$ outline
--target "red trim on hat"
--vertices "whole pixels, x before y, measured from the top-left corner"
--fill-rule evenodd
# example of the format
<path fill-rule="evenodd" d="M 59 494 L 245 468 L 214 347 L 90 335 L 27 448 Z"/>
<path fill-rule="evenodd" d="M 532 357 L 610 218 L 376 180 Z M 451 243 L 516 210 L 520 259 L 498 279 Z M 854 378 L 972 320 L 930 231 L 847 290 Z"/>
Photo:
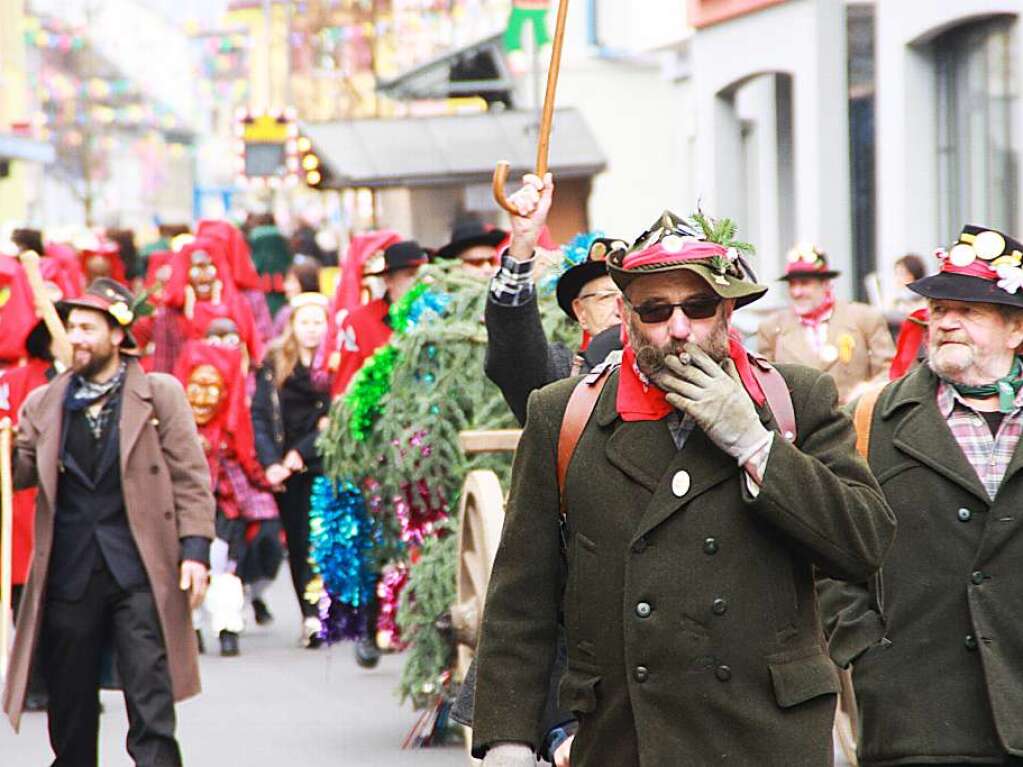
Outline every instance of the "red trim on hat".
<path fill-rule="evenodd" d="M 719 244 L 701 241 L 686 241 L 679 252 L 671 252 L 665 250 L 661 242 L 639 252 L 626 256 L 621 266 L 625 271 L 655 264 L 674 264 L 727 256 L 727 249 Z"/>
<path fill-rule="evenodd" d="M 821 273 L 830 271 L 829 266 L 821 261 L 810 263 L 801 260 L 794 262 L 789 262 L 786 267 L 786 275 L 790 275 L 796 273 Z"/>
<path fill-rule="evenodd" d="M 940 271 L 946 273 L 975 277 L 989 281 L 997 281 L 999 278 L 998 274 L 984 261 L 978 258 L 965 267 L 961 267 L 952 263 L 950 259 L 947 258 L 943 260 Z"/>

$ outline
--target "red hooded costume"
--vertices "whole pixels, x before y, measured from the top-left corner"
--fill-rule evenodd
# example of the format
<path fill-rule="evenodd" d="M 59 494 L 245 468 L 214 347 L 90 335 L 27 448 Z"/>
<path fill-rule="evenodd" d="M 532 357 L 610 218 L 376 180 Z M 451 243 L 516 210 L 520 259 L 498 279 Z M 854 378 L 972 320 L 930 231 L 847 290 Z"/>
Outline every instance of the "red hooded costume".
<path fill-rule="evenodd" d="M 25 357 L 25 342 L 38 320 L 35 312 L 33 295 L 22 265 L 16 258 L 9 256 L 0 256 L 0 364 L 14 364 Z"/>
<path fill-rule="evenodd" d="M 249 303 L 237 293 L 233 280 L 231 270 L 222 246 L 218 241 L 198 237 L 172 256 L 172 272 L 163 292 L 163 307 L 156 318 L 153 336 L 155 345 L 154 370 L 166 372 L 174 370 L 178 356 L 185 341 L 199 339 L 203 330 L 213 319 L 224 317 L 232 319 L 237 326 L 248 353 L 251 366 L 256 366 L 262 358 L 263 348 Z M 192 254 L 198 251 L 207 253 L 217 271 L 219 286 L 210 300 L 196 300 L 189 279 Z"/>
<path fill-rule="evenodd" d="M 196 229 L 198 238 L 215 240 L 221 244 L 228 261 L 234 284 L 241 296 L 249 303 L 260 340 L 265 343 L 272 339 L 272 318 L 264 293 L 266 286 L 255 268 L 249 245 L 241 231 L 229 222 L 220 220 L 201 220 Z"/>
<path fill-rule="evenodd" d="M 395 231 L 383 230 L 353 237 L 344 261 L 341 278 L 332 302 L 327 333 L 323 350 L 318 358 L 319 378 L 331 378 L 331 394 L 335 397 L 344 392 L 353 376 L 377 349 L 389 341 L 392 330 L 385 322 L 389 306 L 385 299 L 377 299 L 365 305 L 361 305 L 363 272 L 368 261 L 403 238 Z"/>
<path fill-rule="evenodd" d="M 240 351 L 223 347 L 215 347 L 200 341 L 189 341 L 180 354 L 174 373 L 187 389 L 192 372 L 201 365 L 210 365 L 218 371 L 224 386 L 220 404 L 213 418 L 206 424 L 198 426 L 199 433 L 205 442 L 206 452 L 211 478 L 219 509 L 228 518 L 264 519 L 276 517 L 276 504 L 266 490 L 265 474 L 256 457 L 251 417 L 246 398 Z"/>

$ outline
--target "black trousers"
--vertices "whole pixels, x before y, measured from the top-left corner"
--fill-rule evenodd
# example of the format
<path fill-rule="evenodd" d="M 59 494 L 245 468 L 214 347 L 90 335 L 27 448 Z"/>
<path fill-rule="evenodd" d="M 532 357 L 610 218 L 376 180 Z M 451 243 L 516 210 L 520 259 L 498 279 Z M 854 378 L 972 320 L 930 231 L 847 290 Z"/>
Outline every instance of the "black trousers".
<path fill-rule="evenodd" d="M 312 567 L 309 562 L 309 515 L 313 481 L 316 475 L 308 472 L 291 476 L 286 482 L 284 492 L 276 496 L 280 518 L 287 539 L 288 559 L 294 588 L 303 617 L 318 617 L 318 607 L 304 599 L 305 590 L 313 577 Z"/>
<path fill-rule="evenodd" d="M 97 767 L 98 755 L 100 663 L 105 644 L 112 640 L 116 654 L 129 718 L 127 750 L 138 767 L 181 767 L 181 755 L 174 735 L 176 720 L 166 652 L 155 604 L 150 591 L 128 592 L 120 587 L 100 558 L 81 599 L 74 602 L 48 599 L 44 606 L 40 659 L 49 697 L 48 718 L 50 741 L 56 757 L 52 767 Z"/>

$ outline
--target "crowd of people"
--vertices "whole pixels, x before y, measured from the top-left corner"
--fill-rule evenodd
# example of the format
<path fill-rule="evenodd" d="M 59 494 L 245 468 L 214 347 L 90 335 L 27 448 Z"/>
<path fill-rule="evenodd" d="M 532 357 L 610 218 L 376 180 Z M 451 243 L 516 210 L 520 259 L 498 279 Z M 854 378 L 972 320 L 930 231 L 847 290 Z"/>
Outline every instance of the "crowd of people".
<path fill-rule="evenodd" d="M 125 690 L 130 722 L 128 749 L 137 764 L 179 764 L 173 703 L 199 691 L 197 656 L 214 639 L 225 658 L 242 654 L 246 618 L 263 625 L 275 619 L 265 594 L 286 557 L 302 624 L 301 645 L 314 650 L 329 637 L 310 547 L 310 513 L 332 411 L 366 364 L 395 335 L 393 308 L 413 291 L 431 260 L 455 264 L 485 292 L 486 361 L 482 371 L 498 388 L 523 430 L 474 664 L 461 687 L 451 716 L 473 727 L 473 749 L 487 767 L 590 765 L 675 764 L 821 765 L 831 764 L 836 695 L 862 764 L 1013 764 L 1022 753 L 1023 675 L 1016 662 L 1013 511 L 1023 386 L 1023 244 L 997 231 L 967 225 L 929 277 L 919 257 L 902 258 L 897 340 L 880 308 L 836 298 L 827 252 L 817 245 L 794 245 L 782 276 L 789 305 L 763 317 L 748 343 L 732 324 L 732 313 L 767 295 L 730 221 L 664 212 L 639 237 L 590 237 L 583 257 L 556 276 L 556 305 L 578 333 L 574 347 L 548 339 L 537 286 L 554 247 L 546 223 L 554 198 L 554 179 L 526 176 L 507 232 L 469 218 L 456 223 L 449 243 L 433 252 L 392 230 L 358 234 L 343 252 L 337 284 L 326 284 L 320 269 L 337 257 L 307 230 L 288 238 L 266 217 L 162 227 L 157 241 L 137 250 L 130 231 L 95 233 L 88 242 L 64 242 L 36 230 L 16 229 L 0 262 L 0 414 L 15 425 L 13 562 L 16 632 L 3 705 L 17 728 L 23 709 L 46 710 L 57 764 L 95 765 L 99 686 L 115 684 Z M 354 651 L 360 666 L 378 662 L 377 604 L 368 605 Z M 947 669 L 932 693 L 920 694 L 929 657 Z"/>

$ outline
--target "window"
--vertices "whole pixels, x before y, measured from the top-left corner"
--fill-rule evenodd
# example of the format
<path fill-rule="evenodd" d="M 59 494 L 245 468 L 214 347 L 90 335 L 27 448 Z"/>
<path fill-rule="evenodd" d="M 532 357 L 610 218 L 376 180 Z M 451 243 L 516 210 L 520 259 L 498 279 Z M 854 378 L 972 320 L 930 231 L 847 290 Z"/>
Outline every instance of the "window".
<path fill-rule="evenodd" d="M 1018 65 L 1013 58 L 1017 22 L 1011 18 L 1000 17 L 958 27 L 942 35 L 934 41 L 937 81 L 938 167 L 941 241 L 951 241 L 966 223 L 988 226 L 1012 233 L 1018 231 L 1018 185 L 1019 147 L 1014 145 L 1013 114 L 1020 87 Z"/>

